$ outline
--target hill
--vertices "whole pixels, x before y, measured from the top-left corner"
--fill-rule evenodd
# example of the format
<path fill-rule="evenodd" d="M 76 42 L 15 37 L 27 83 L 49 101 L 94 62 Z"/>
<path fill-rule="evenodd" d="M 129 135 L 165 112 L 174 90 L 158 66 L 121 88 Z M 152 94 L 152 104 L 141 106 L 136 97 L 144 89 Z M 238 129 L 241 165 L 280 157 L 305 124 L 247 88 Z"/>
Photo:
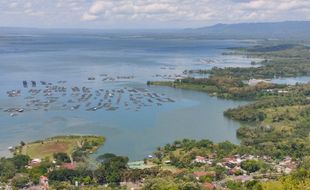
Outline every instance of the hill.
<path fill-rule="evenodd" d="M 287 39 L 310 40 L 310 21 L 285 21 L 287 22 L 253 23 L 226 24 L 219 24 L 207 27 L 200 28 L 187 30 L 189 32 L 197 34 L 201 34 L 210 36 L 226 38 L 258 38 L 271 39 L 269 38 L 276 39 Z"/>

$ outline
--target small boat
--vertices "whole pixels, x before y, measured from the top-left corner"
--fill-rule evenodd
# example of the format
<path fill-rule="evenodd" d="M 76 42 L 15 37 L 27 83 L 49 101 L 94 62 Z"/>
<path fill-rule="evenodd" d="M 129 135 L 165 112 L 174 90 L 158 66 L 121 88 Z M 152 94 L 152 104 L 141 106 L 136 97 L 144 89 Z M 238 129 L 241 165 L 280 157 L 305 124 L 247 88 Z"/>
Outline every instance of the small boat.
<path fill-rule="evenodd" d="M 9 147 L 8 148 L 9 151 L 13 151 L 14 149 L 15 148 L 11 146 Z"/>
<path fill-rule="evenodd" d="M 28 86 L 27 80 L 26 82 L 24 79 L 23 84 L 24 88 L 27 88 Z"/>
<path fill-rule="evenodd" d="M 13 117 L 17 116 L 19 114 L 15 113 L 11 113 L 10 116 Z"/>
<path fill-rule="evenodd" d="M 75 110 L 79 109 L 80 105 L 75 105 L 77 106 L 73 106 L 72 105 L 71 110 Z"/>
<path fill-rule="evenodd" d="M 23 110 L 25 109 L 20 108 L 20 109 L 15 110 L 19 112 L 20 112 L 20 113 L 25 111 Z"/>
<path fill-rule="evenodd" d="M 36 81 L 31 81 L 32 87 L 36 87 Z"/>

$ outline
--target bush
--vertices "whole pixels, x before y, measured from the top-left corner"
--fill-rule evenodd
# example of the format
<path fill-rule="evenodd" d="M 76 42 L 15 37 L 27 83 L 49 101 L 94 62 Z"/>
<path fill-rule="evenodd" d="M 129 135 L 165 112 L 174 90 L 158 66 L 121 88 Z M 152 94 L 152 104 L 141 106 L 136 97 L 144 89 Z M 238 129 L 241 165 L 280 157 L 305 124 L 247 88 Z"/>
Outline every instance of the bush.
<path fill-rule="evenodd" d="M 15 187 L 19 189 L 21 189 L 28 186 L 27 184 L 29 183 L 29 178 L 26 176 L 17 176 L 19 177 L 15 177 L 12 181 L 13 188 L 14 187 Z"/>
<path fill-rule="evenodd" d="M 253 160 L 245 160 L 247 161 L 243 161 L 241 164 L 241 168 L 245 170 L 250 173 L 256 172 L 257 171 L 261 169 L 261 163 L 259 161 Z"/>
<path fill-rule="evenodd" d="M 29 163 L 30 159 L 30 157 L 25 155 L 17 155 L 12 158 L 11 159 L 17 170 L 21 170 L 21 169 L 25 168 L 25 166 Z"/>
<path fill-rule="evenodd" d="M 57 163 L 70 163 L 71 161 L 68 155 L 69 154 L 63 153 L 55 153 L 53 156 Z"/>

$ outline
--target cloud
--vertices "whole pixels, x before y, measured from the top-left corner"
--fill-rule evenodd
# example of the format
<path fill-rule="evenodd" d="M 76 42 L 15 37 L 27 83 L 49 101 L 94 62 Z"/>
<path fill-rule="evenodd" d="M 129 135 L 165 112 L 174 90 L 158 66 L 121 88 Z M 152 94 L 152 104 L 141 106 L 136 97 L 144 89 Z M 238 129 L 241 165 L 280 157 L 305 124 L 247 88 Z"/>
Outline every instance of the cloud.
<path fill-rule="evenodd" d="M 98 17 L 98 16 L 90 14 L 86 12 L 86 13 L 83 14 L 81 19 L 84 21 L 93 21 L 97 19 Z"/>
<path fill-rule="evenodd" d="M 32 16 L 36 16 L 41 17 L 45 16 L 45 13 L 42 11 L 35 11 L 31 9 L 26 9 L 25 12 L 27 15 Z"/>
<path fill-rule="evenodd" d="M 9 4 L 9 6 L 10 8 L 14 8 L 18 6 L 18 3 L 17 2 L 13 2 Z"/>
<path fill-rule="evenodd" d="M 123 27 L 151 25 L 155 27 L 157 26 L 168 27 L 180 26 L 181 27 L 210 25 L 216 23 L 256 22 L 269 21 L 294 20 L 299 20 L 310 19 L 310 0 L 0 0 L 0 25 L 9 25 L 12 23 L 19 23 L 22 19 L 26 25 L 26 22 L 43 25 L 46 23 L 40 23 L 33 17 L 42 17 L 41 20 L 55 26 L 64 26 L 73 25 L 77 27 L 82 26 L 92 26 L 96 27 L 109 26 Z"/>
<path fill-rule="evenodd" d="M 105 2 L 103 1 L 97 1 L 93 3 L 89 10 L 89 13 L 93 14 L 97 14 L 102 11 L 104 10 L 105 6 Z"/>
<path fill-rule="evenodd" d="M 31 8 L 32 7 L 32 3 L 30 2 L 28 2 L 24 4 L 24 7 L 27 8 Z"/>

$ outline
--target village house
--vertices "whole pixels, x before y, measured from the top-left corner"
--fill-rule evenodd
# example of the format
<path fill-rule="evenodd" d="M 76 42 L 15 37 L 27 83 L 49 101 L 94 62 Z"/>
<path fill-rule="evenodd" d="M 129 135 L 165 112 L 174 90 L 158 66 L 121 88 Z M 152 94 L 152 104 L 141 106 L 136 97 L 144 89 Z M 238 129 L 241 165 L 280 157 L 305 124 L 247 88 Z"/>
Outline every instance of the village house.
<path fill-rule="evenodd" d="M 211 183 L 206 182 L 201 185 L 201 189 L 206 190 L 211 190 L 215 189 L 215 185 Z"/>
<path fill-rule="evenodd" d="M 34 167 L 39 166 L 42 161 L 41 159 L 37 158 L 33 159 L 28 163 L 29 164 L 25 167 L 28 169 L 30 169 Z"/>
<path fill-rule="evenodd" d="M 206 164 L 207 163 L 207 159 L 204 157 L 200 156 L 196 156 L 195 160 L 193 161 L 197 163 L 201 163 Z"/>
<path fill-rule="evenodd" d="M 74 163 L 64 163 L 59 167 L 70 170 L 75 170 L 76 168 L 76 162 L 72 162 Z"/>
<path fill-rule="evenodd" d="M 193 159 L 193 163 L 198 163 L 211 165 L 213 162 L 213 160 L 211 159 L 207 159 L 206 157 L 200 156 L 196 156 L 194 160 Z"/>
<path fill-rule="evenodd" d="M 45 176 L 40 176 L 39 182 L 41 190 L 49 190 L 48 178 Z"/>
<path fill-rule="evenodd" d="M 233 181 L 241 182 L 244 183 L 244 182 L 252 180 L 252 177 L 247 175 L 243 175 L 239 176 L 235 176 L 233 177 Z"/>
<path fill-rule="evenodd" d="M 211 177 L 215 177 L 215 173 L 213 172 L 198 171 L 196 172 L 193 173 L 193 174 L 196 180 L 200 180 L 201 177 L 207 176 Z"/>
<path fill-rule="evenodd" d="M 288 157 L 287 156 L 284 160 L 280 161 L 278 165 L 275 166 L 275 170 L 276 169 L 278 173 L 283 173 L 288 174 L 290 173 L 297 168 L 297 164 L 296 161 L 293 161 L 292 158 Z"/>

